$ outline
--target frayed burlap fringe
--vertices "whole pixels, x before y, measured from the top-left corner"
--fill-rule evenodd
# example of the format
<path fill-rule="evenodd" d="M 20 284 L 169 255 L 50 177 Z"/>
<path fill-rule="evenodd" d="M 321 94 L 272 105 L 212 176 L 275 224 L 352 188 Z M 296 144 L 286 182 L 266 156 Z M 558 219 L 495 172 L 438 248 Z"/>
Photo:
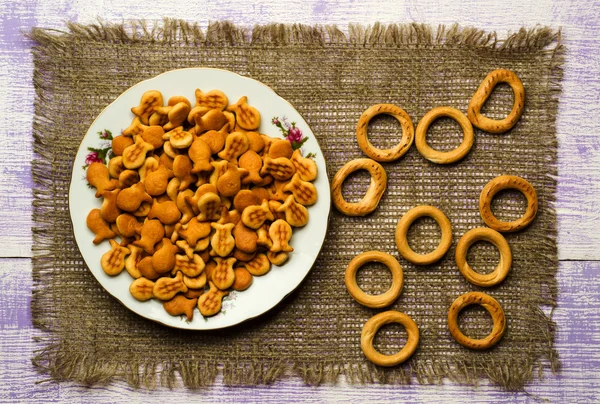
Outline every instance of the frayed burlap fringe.
<path fill-rule="evenodd" d="M 548 27 L 522 28 L 517 32 L 509 35 L 503 40 L 499 40 L 495 32 L 489 33 L 480 29 L 469 27 L 460 27 L 457 23 L 450 26 L 440 25 L 436 28 L 425 24 L 376 24 L 369 26 L 354 24 L 349 25 L 347 34 L 334 25 L 319 26 L 275 24 L 256 26 L 251 30 L 243 27 L 238 27 L 229 22 L 212 22 L 204 31 L 198 24 L 182 20 L 164 19 L 162 23 L 140 21 L 118 24 L 100 22 L 96 24 L 86 25 L 68 22 L 69 31 L 62 31 L 39 28 L 34 28 L 29 35 L 32 39 L 44 45 L 60 48 L 70 41 L 76 40 L 91 41 L 104 41 L 123 44 L 141 42 L 162 43 L 252 45 L 313 45 L 354 44 L 359 46 L 376 45 L 392 46 L 425 45 L 466 46 L 485 47 L 498 50 L 520 50 L 525 51 L 545 48 L 554 43 L 556 50 L 560 49 L 560 31 L 556 31 Z"/>
<path fill-rule="evenodd" d="M 559 367 L 558 355 L 553 347 L 555 324 L 537 306 L 531 309 L 547 326 L 543 331 L 549 344 L 547 357 L 521 361 L 510 367 L 500 366 L 492 361 L 464 361 L 441 358 L 433 362 L 415 364 L 410 362 L 389 372 L 366 363 L 339 363 L 335 361 L 319 361 L 308 363 L 290 363 L 284 359 L 271 363 L 244 363 L 236 360 L 218 363 L 194 360 L 162 362 L 149 359 L 143 362 L 111 362 L 93 355 L 80 353 L 60 341 L 55 334 L 57 325 L 53 310 L 52 283 L 48 281 L 54 268 L 55 252 L 49 248 L 60 235 L 52 233 L 53 213 L 56 209 L 51 175 L 53 157 L 47 144 L 53 140 L 42 130 L 52 118 L 43 114 L 39 103 L 49 102 L 45 79 L 48 72 L 35 67 L 33 79 L 37 95 L 33 128 L 35 159 L 32 164 L 34 186 L 33 270 L 34 288 L 31 308 L 35 326 L 44 332 L 37 340 L 44 348 L 36 352 L 32 363 L 56 381 L 71 380 L 89 385 L 107 383 L 115 377 L 123 378 L 134 387 L 154 388 L 159 385 L 173 388 L 181 384 L 190 388 L 200 388 L 212 385 L 220 372 L 226 385 L 245 385 L 270 384 L 288 374 L 299 375 L 306 384 L 314 385 L 336 382 L 342 374 L 349 383 L 440 383 L 444 377 L 458 383 L 476 384 L 483 376 L 509 390 L 519 390 L 536 375 L 541 378 L 543 369 L 548 367 L 555 373 Z M 197 24 L 178 20 L 166 19 L 159 23 L 140 21 L 118 24 L 100 22 L 90 25 L 69 23 L 67 32 L 36 28 L 28 36 L 42 46 L 59 54 L 73 41 L 91 41 L 121 43 L 147 42 L 151 43 L 260 46 L 349 45 L 360 47 L 406 47 L 426 45 L 449 47 L 469 46 L 487 48 L 491 51 L 523 52 L 546 49 L 552 52 L 551 101 L 556 109 L 561 89 L 563 50 L 559 33 L 547 27 L 523 28 L 501 40 L 496 34 L 473 28 L 462 28 L 457 25 L 433 27 L 421 24 L 375 24 L 371 26 L 349 25 L 347 34 L 334 26 L 317 26 L 273 24 L 246 29 L 227 22 L 212 22 L 205 31 Z M 540 304 L 556 306 L 557 285 L 548 284 L 548 295 Z M 549 175 L 554 185 L 557 172 L 554 156 L 548 156 Z M 547 243 L 556 243 L 556 230 L 547 235 Z M 554 209 L 554 200 L 552 196 L 549 209 Z M 556 257 L 548 256 L 548 260 L 555 263 Z"/>

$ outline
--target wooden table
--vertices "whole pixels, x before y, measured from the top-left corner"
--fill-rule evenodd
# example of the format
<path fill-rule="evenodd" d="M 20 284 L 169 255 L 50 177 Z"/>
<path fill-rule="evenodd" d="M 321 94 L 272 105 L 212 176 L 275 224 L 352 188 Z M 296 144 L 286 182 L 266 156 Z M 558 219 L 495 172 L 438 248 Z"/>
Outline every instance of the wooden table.
<path fill-rule="evenodd" d="M 71 383 L 34 383 L 45 377 L 36 372 L 31 363 L 32 352 L 40 347 L 32 339 L 36 331 L 31 324 L 31 211 L 33 182 L 31 176 L 33 99 L 31 42 L 21 34 L 36 26 L 63 29 L 66 20 L 84 23 L 100 18 L 112 22 L 141 18 L 150 19 L 172 17 L 195 21 L 206 27 L 209 21 L 228 20 L 245 27 L 272 22 L 316 24 L 336 24 L 346 31 L 347 23 L 414 22 L 470 25 L 490 31 L 496 30 L 501 37 L 524 26 L 547 25 L 562 29 L 562 39 L 567 48 L 563 87 L 557 122 L 559 145 L 559 171 L 556 209 L 559 223 L 559 301 L 553 317 L 558 326 L 556 345 L 563 367 L 558 375 L 546 374 L 526 387 L 527 392 L 556 402 L 598 402 L 600 398 L 600 171 L 600 1 L 553 0 L 455 1 L 450 4 L 432 0 L 367 0 L 363 1 L 283 0 L 262 3 L 252 0 L 205 1 L 175 0 L 145 4 L 140 1 L 0 0 L 0 169 L 0 400 L 31 402 L 167 402 L 201 398 L 208 401 L 317 402 L 350 400 L 360 402 L 522 402 L 534 399 L 525 393 L 504 392 L 485 381 L 477 387 L 457 385 L 446 380 L 442 385 L 378 386 L 349 386 L 342 380 L 336 385 L 306 387 L 298 378 L 282 380 L 272 386 L 252 388 L 226 388 L 219 382 L 212 388 L 201 391 L 175 390 L 135 391 L 122 382 L 91 388 Z"/>

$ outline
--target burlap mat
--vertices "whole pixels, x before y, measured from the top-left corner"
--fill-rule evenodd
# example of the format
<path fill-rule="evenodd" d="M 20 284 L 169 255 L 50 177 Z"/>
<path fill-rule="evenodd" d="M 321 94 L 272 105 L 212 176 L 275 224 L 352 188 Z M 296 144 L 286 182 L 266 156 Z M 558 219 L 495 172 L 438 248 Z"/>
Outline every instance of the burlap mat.
<path fill-rule="evenodd" d="M 548 29 L 523 30 L 501 41 L 492 33 L 454 26 L 433 28 L 421 25 L 351 27 L 347 36 L 334 27 L 269 25 L 246 31 L 225 23 L 212 24 L 206 32 L 184 22 L 167 20 L 151 29 L 142 23 L 125 26 L 70 26 L 66 33 L 34 28 L 30 36 L 39 43 L 34 49 L 35 116 L 34 205 L 34 293 L 31 312 L 45 348 L 35 354 L 34 363 L 56 380 L 72 380 L 92 384 L 124 376 L 133 386 L 177 385 L 178 376 L 187 387 L 211 385 L 222 370 L 224 384 L 268 384 L 285 375 L 299 375 L 309 384 L 334 381 L 343 373 L 350 382 L 437 383 L 444 377 L 468 384 L 486 377 L 508 388 L 519 388 L 545 367 L 556 369 L 559 363 L 553 345 L 555 330 L 548 314 L 556 301 L 557 252 L 554 201 L 556 166 L 555 120 L 560 89 L 562 54 L 558 35 Z M 496 67 L 514 70 L 527 88 L 524 113 L 514 130 L 498 136 L 476 130 L 474 147 L 461 163 L 444 166 L 428 163 L 413 147 L 401 161 L 385 165 L 390 183 L 376 213 L 363 218 L 350 218 L 333 211 L 325 245 L 310 275 L 296 292 L 268 314 L 239 326 L 216 332 L 192 332 L 166 328 L 131 313 L 101 288 L 84 264 L 73 238 L 67 206 L 67 193 L 72 164 L 79 142 L 100 110 L 133 84 L 171 69 L 196 66 L 221 67 L 265 82 L 296 107 L 313 129 L 327 161 L 330 178 L 346 161 L 363 156 L 354 137 L 357 122 L 364 109 L 376 103 L 395 103 L 407 111 L 415 124 L 432 107 L 447 105 L 464 111 L 481 80 Z M 488 181 L 501 174 L 516 174 L 529 180 L 539 193 L 540 211 L 532 226 L 516 234 L 507 234 L 514 258 L 511 274 L 502 284 L 487 291 L 503 305 L 509 326 L 498 347 L 482 353 L 459 346 L 448 333 L 446 318 L 450 303 L 464 292 L 481 289 L 466 282 L 454 263 L 454 248 L 459 237 L 469 229 L 483 225 L 478 209 L 479 192 Z M 408 209 L 421 204 L 433 204 L 445 212 L 453 224 L 453 246 L 441 263 L 419 268 L 400 258 L 406 279 L 403 294 L 390 308 L 407 313 L 418 323 L 422 338 L 417 352 L 407 363 L 389 370 L 374 366 L 363 357 L 359 343 L 362 326 L 376 311 L 359 306 L 347 293 L 342 276 L 348 263 L 358 253 L 375 248 L 399 257 L 393 238 L 396 222 Z M 460 144 L 458 124 L 442 119 L 431 128 L 428 138 L 433 147 L 446 150 Z M 434 249 L 440 232 L 432 221 L 423 220 L 412 227 L 409 237 L 415 250 Z M 399 140 L 399 124 L 384 118 L 373 121 L 369 137 L 377 146 L 390 146 Z M 482 309 L 467 310 L 460 323 L 467 334 L 479 338 L 491 331 L 491 320 Z M 391 279 L 382 266 L 368 265 L 359 276 L 360 285 L 369 292 L 385 290 Z M 517 218 L 524 210 L 524 197 L 509 191 L 495 200 L 496 211 L 501 218 Z M 500 85 L 485 108 L 488 117 L 505 117 L 512 105 L 512 92 Z M 387 354 L 396 351 L 406 334 L 401 327 L 389 326 L 377 336 L 376 346 Z M 492 270 L 498 254 L 491 246 L 476 246 L 468 256 L 475 269 Z M 356 201 L 366 188 L 367 175 L 352 176 L 344 187 L 347 199 Z"/>

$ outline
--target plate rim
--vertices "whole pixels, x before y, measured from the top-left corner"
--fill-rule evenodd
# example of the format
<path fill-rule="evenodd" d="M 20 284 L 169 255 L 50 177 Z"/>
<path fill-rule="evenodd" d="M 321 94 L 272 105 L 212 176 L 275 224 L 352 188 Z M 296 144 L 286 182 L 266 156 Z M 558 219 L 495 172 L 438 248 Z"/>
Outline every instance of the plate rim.
<path fill-rule="evenodd" d="M 69 213 L 69 219 L 75 244 L 88 270 L 93 276 L 98 284 L 113 298 L 128 310 L 145 319 L 173 329 L 179 329 L 197 332 L 220 330 L 231 328 L 263 316 L 277 307 L 303 284 L 308 276 L 312 271 L 316 262 L 320 255 L 328 233 L 331 216 L 331 194 L 330 190 L 331 186 L 329 179 L 327 163 L 323 150 L 314 132 L 302 114 L 288 101 L 268 85 L 256 79 L 226 69 L 210 67 L 203 67 L 199 66 L 173 69 L 165 71 L 152 77 L 142 80 L 131 86 L 122 92 L 98 113 L 94 120 L 90 123 L 80 141 L 72 163 L 71 172 L 68 185 L 68 191 L 67 206 Z M 295 111 L 301 118 L 310 130 L 322 156 L 325 168 L 325 180 L 327 184 L 329 199 L 328 209 L 323 240 L 310 267 L 297 285 L 279 299 L 273 306 L 258 314 L 230 324 L 222 326 L 201 328 L 181 327 L 166 323 L 158 319 L 152 318 L 145 314 L 140 313 L 127 306 L 123 301 L 108 290 L 96 275 L 91 269 L 80 247 L 75 231 L 75 226 L 71 209 L 71 197 L 76 170 L 75 160 L 80 151 L 84 141 L 90 130 L 105 112 L 122 97 L 128 92 L 136 87 L 165 75 L 174 73 L 186 70 L 207 70 L 224 72 L 234 75 L 243 80 L 250 80 L 262 86 L 266 89 L 270 91 Z M 183 321 L 182 324 L 190 324 Z"/>

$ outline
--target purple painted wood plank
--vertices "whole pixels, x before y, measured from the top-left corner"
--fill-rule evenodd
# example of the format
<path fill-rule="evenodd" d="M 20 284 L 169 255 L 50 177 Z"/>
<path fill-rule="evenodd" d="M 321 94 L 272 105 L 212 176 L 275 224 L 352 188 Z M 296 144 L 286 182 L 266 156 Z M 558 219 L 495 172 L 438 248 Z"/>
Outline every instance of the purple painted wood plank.
<path fill-rule="evenodd" d="M 345 29 L 348 22 L 420 22 L 449 24 L 455 22 L 498 31 L 501 37 L 507 31 L 538 24 L 564 27 L 563 38 L 568 50 L 557 129 L 559 140 L 559 178 L 557 211 L 559 219 L 559 246 L 561 259 L 600 259 L 600 233 L 596 230 L 600 223 L 600 146 L 598 114 L 600 110 L 600 3 L 569 0 L 541 0 L 471 1 L 441 5 L 437 0 L 397 2 L 390 0 L 351 1 L 344 0 L 333 3 L 320 0 L 260 2 L 245 0 L 187 5 L 180 2 L 145 4 L 131 1 L 107 4 L 103 2 L 78 2 L 71 0 L 0 0 L 0 96 L 4 109 L 0 117 L 0 256 L 26 257 L 30 255 L 31 180 L 30 176 L 32 103 L 34 94 L 31 79 L 32 64 L 28 42 L 20 34 L 36 25 L 62 29 L 66 19 L 91 23 L 98 15 L 107 21 L 121 21 L 143 16 L 148 20 L 171 16 L 197 21 L 205 28 L 210 21 L 227 19 L 244 26 L 273 22 L 334 23 Z M 159 390 L 155 392 L 133 392 L 123 383 L 89 389 L 70 383 L 33 385 L 38 378 L 29 361 L 36 346 L 31 339 L 33 333 L 28 305 L 31 292 L 30 262 L 26 259 L 0 259 L 0 381 L 0 401 L 61 402 L 151 402 L 198 397 L 198 392 Z M 558 325 L 557 345 L 564 367 L 561 374 L 532 384 L 530 391 L 554 402 L 597 402 L 600 389 L 600 328 L 600 284 L 595 276 L 600 268 L 598 262 L 562 262 L 558 279 L 560 284 L 559 306 L 554 317 Z M 464 401 L 491 402 L 527 402 L 528 396 L 505 393 L 485 384 L 478 389 L 448 384 L 442 386 L 372 387 L 324 386 L 318 389 L 308 388 L 296 380 L 285 380 L 272 387 L 227 389 L 219 385 L 200 394 L 210 400 L 278 402 L 282 400 L 316 402 L 347 400 L 379 401 L 444 402 Z"/>

